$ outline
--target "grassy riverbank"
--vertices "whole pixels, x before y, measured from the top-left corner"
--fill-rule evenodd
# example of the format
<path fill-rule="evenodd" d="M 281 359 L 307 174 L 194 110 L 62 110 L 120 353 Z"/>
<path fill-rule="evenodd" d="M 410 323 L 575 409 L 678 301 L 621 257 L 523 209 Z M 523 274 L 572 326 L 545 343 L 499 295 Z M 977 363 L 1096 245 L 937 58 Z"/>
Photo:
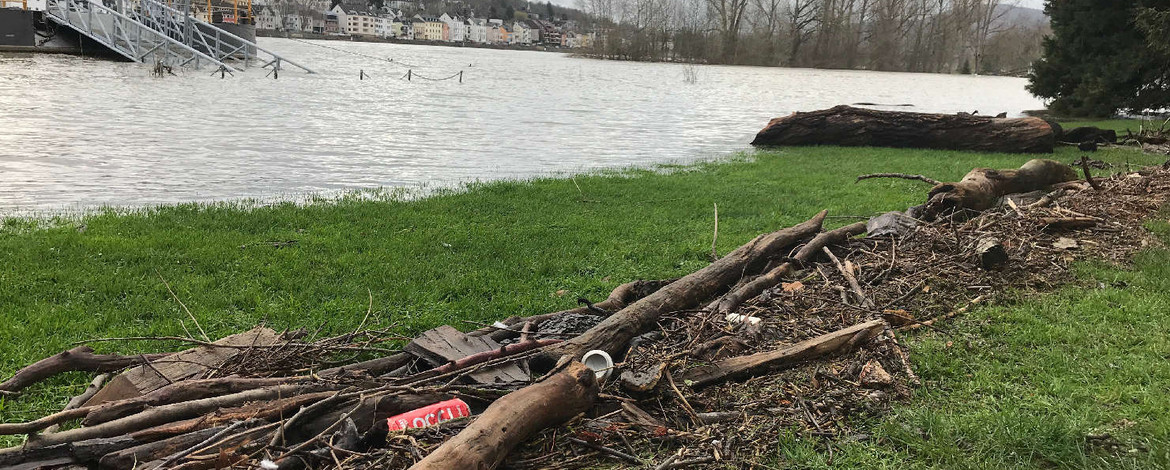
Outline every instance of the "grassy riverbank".
<path fill-rule="evenodd" d="M 0 230 L 0 376 L 86 338 L 185 334 L 179 322 L 187 317 L 168 292 L 164 278 L 212 338 L 266 323 L 278 327 L 354 328 L 365 313 L 372 294 L 374 317 L 413 333 L 444 323 L 467 328 L 507 316 L 540 313 L 571 307 L 578 296 L 600 300 L 617 284 L 636 278 L 664 278 L 688 273 L 709 262 L 714 204 L 719 206 L 718 250 L 724 254 L 760 232 L 796 223 L 825 208 L 834 216 L 866 216 L 922 202 L 925 184 L 898 180 L 853 181 L 857 175 L 874 172 L 921 173 L 944 181 L 959 178 L 973 166 L 1016 167 L 1031 156 L 934 151 L 824 147 L 753 153 L 725 162 L 605 173 L 572 178 L 482 184 L 416 201 L 380 201 L 354 197 L 329 204 L 248 208 L 225 205 L 180 205 L 128 214 L 98 213 L 77 221 L 4 220 Z M 984 309 L 961 321 L 954 337 L 922 335 L 912 340 L 915 362 L 926 383 L 915 399 L 875 425 L 869 440 L 836 446 L 832 454 L 810 440 L 782 438 L 775 457 L 792 465 L 995 467 L 999 466 L 1088 467 L 1128 463 L 1140 468 L 1166 462 L 1170 373 L 1162 364 L 1167 354 L 1170 254 L 1153 250 L 1140 259 L 1136 271 L 1086 265 L 1083 279 L 1104 282 L 1105 289 L 1071 289 L 1009 308 Z M 58 379 L 32 390 L 33 397 L 0 399 L 0 420 L 25 420 L 28 412 L 55 409 L 82 387 L 79 375 Z M 1109 431 L 1127 446 L 1118 456 L 1088 448 L 1084 435 Z M 1134 152 L 1110 149 L 1093 155 L 1122 167 L 1161 162 Z M 174 349 L 174 344 L 116 342 L 97 345 L 103 351 Z M 1064 148 L 1054 158 L 1069 161 L 1081 154 Z M 832 219 L 834 226 L 859 219 Z M 1147 451 L 1127 452 L 1140 443 Z"/>

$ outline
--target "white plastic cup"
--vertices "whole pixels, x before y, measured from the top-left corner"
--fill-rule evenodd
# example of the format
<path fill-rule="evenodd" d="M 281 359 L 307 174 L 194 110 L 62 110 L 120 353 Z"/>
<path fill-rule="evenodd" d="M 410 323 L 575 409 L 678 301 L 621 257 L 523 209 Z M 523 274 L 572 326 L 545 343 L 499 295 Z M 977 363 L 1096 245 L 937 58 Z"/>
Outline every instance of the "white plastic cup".
<path fill-rule="evenodd" d="M 582 358 L 582 363 L 594 371 L 598 381 L 603 381 L 609 376 L 613 369 L 614 365 L 612 358 L 608 353 L 602 350 L 591 350 L 584 354 Z"/>

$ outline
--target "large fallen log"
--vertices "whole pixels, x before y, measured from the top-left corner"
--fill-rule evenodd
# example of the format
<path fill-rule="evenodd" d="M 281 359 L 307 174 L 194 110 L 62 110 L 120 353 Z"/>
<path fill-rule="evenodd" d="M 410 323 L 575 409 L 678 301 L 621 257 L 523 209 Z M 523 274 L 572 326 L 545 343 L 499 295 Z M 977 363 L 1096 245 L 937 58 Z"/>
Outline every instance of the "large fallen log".
<path fill-rule="evenodd" d="M 982 211 L 995 206 L 1001 197 L 1008 194 L 1029 192 L 1046 188 L 1055 184 L 1079 179 L 1077 173 L 1071 166 L 1048 159 L 1032 159 L 1016 170 L 998 170 L 987 168 L 974 168 L 959 182 L 943 183 L 936 186 L 928 193 L 928 200 L 922 208 L 922 219 L 932 220 L 940 216 L 965 210 Z"/>
<path fill-rule="evenodd" d="M 574 359 L 579 359 L 587 351 L 597 349 L 606 351 L 616 358 L 622 358 L 630 340 L 654 327 L 662 314 L 691 308 L 727 289 L 745 276 L 757 273 L 764 267 L 771 257 L 780 256 L 784 250 L 820 231 L 826 212 L 822 211 L 811 219 L 795 226 L 771 233 L 761 235 L 715 262 L 664 287 L 610 316 L 583 334 L 562 343 L 547 347 L 537 361 L 562 363 Z"/>
<path fill-rule="evenodd" d="M 511 450 L 542 429 L 564 422 L 591 407 L 599 390 L 594 372 L 579 362 L 572 362 L 562 371 L 542 381 L 506 395 L 495 402 L 462 431 L 412 467 L 411 470 L 432 470 L 465 469 L 485 470 L 494 468 L 500 464 Z"/>
<path fill-rule="evenodd" d="M 1052 153 L 1057 134 L 1049 123 L 1039 118 L 997 118 L 964 114 L 936 114 L 884 111 L 843 106 L 837 106 L 826 110 L 794 113 L 788 116 L 773 119 L 753 140 L 752 145 L 769 146 L 837 145 L 844 146 L 871 146 L 905 148 L 923 148 L 1018 153 Z"/>
<path fill-rule="evenodd" d="M 759 374 L 831 353 L 850 345 L 856 345 L 877 335 L 885 329 L 886 323 L 882 320 L 874 320 L 803 341 L 792 346 L 745 356 L 732 357 L 709 365 L 697 367 L 689 370 L 683 375 L 683 381 L 693 387 L 700 387 L 726 380 L 746 376 Z"/>

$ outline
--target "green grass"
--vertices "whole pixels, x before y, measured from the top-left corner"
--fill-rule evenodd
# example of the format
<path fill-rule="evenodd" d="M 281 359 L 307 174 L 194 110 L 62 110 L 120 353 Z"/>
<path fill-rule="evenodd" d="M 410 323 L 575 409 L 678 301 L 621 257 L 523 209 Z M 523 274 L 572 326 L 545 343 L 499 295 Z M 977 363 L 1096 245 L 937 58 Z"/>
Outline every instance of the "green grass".
<path fill-rule="evenodd" d="M 792 467 L 929 468 L 983 469 L 988 468 L 1170 468 L 1170 369 L 1166 366 L 1170 345 L 1170 251 L 1159 249 L 1141 253 L 1130 270 L 1097 263 L 1084 263 L 1078 273 L 1082 286 L 1070 287 L 1007 307 L 984 308 L 952 324 L 958 328 L 953 335 L 923 334 L 911 341 L 913 360 L 924 383 L 909 405 L 900 406 L 873 427 L 871 441 L 837 446 L 832 461 L 819 443 L 791 441 L 780 449 L 783 461 Z M 1110 434 L 1118 447 L 1107 449 L 1088 440 L 1087 435 Z M 1170 243 L 1170 226 L 1163 219 L 1150 225 L 1163 240 Z"/>
<path fill-rule="evenodd" d="M 710 251 L 713 204 L 719 204 L 719 251 L 725 253 L 760 232 L 797 223 L 825 208 L 833 215 L 870 215 L 922 202 L 925 184 L 899 180 L 873 180 L 853 184 L 856 175 L 874 172 L 921 173 L 944 181 L 959 178 L 973 166 L 1016 167 L 1031 156 L 918 150 L 819 147 L 746 154 L 726 162 L 600 173 L 572 178 L 479 184 L 417 200 L 372 199 L 359 195 L 308 206 L 179 205 L 127 213 L 107 211 L 72 220 L 6 219 L 0 226 L 0 376 L 87 338 L 144 335 L 182 335 L 183 313 L 159 278 L 167 280 L 213 338 L 265 323 L 279 328 L 327 326 L 336 332 L 355 327 L 365 312 L 370 291 L 376 318 L 409 334 L 445 323 L 464 328 L 510 316 L 542 313 L 572 306 L 577 295 L 600 300 L 617 284 L 633 279 L 674 277 L 706 265 Z M 776 457 L 796 467 L 851 463 L 855 466 L 985 467 L 990 466 L 1088 467 L 1095 462 L 1120 463 L 1126 459 L 1098 456 L 1083 447 L 1083 433 L 1124 418 L 1137 423 L 1118 432 L 1146 441 L 1150 451 L 1131 457 L 1139 464 L 1165 463 L 1166 415 L 1169 374 L 1157 361 L 1167 356 L 1164 283 L 1167 253 L 1154 250 L 1131 272 L 1102 267 L 1086 268 L 1085 277 L 1129 278 L 1129 289 L 1071 290 L 1008 309 L 989 309 L 971 315 L 962 328 L 973 347 L 942 348 L 943 337 L 914 340 L 915 360 L 928 385 L 889 419 L 873 424 L 873 440 L 836 449 L 832 463 L 818 443 L 783 438 Z M 33 388 L 28 397 L 0 399 L 0 419 L 10 422 L 55 409 L 83 387 L 84 374 L 73 374 Z M 1093 156 L 1113 163 L 1150 164 L 1161 160 L 1128 151 L 1108 149 Z M 178 347 L 154 343 L 101 343 L 98 351 L 127 352 Z M 1071 162 L 1080 153 L 1063 148 L 1053 158 Z M 833 218 L 833 226 L 853 221 Z M 273 241 L 296 243 L 278 248 Z"/>

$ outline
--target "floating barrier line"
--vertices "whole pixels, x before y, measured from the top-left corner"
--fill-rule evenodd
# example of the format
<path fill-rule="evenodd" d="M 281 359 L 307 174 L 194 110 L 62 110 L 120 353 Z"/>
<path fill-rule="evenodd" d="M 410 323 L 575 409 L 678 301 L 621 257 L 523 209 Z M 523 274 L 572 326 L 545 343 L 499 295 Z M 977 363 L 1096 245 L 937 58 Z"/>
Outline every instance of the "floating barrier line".
<path fill-rule="evenodd" d="M 409 68 L 420 68 L 419 66 L 407 64 L 402 62 L 395 62 L 393 59 L 374 56 L 353 51 L 346 50 L 322 44 L 313 43 L 305 40 L 290 37 L 285 39 L 287 39 L 306 44 L 352 55 L 378 61 L 384 61 L 392 64 Z"/>

